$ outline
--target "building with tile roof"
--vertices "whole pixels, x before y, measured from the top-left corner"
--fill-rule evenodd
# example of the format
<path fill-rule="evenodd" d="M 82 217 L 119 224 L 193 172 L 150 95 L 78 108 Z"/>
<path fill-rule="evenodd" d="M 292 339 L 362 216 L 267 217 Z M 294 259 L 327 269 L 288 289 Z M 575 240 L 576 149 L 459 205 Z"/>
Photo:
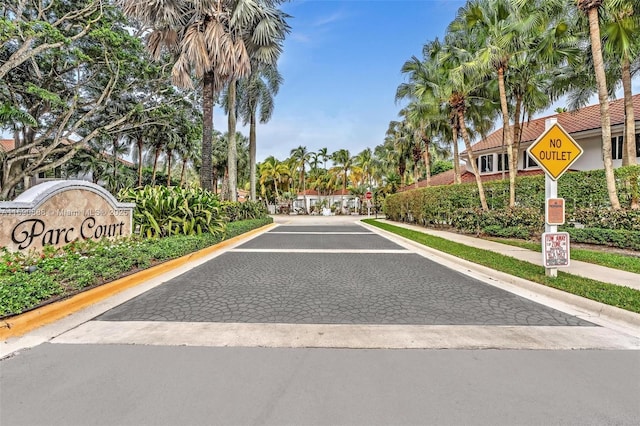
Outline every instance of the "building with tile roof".
<path fill-rule="evenodd" d="M 581 157 L 571 166 L 571 170 L 592 170 L 604 168 L 601 144 L 602 139 L 601 130 L 600 105 L 594 104 L 577 110 L 560 113 L 522 123 L 522 136 L 519 150 L 518 167 L 519 175 L 527 171 L 541 170 L 537 163 L 525 151 L 544 133 L 547 120 L 554 119 L 568 133 L 584 151 Z M 472 150 L 482 176 L 494 175 L 496 179 L 501 177 L 504 170 L 508 174 L 506 147 L 503 140 L 503 129 L 500 128 L 487 137 L 472 146 Z M 614 167 L 621 167 L 625 116 L 623 98 L 610 102 L 610 109 L 612 144 L 612 151 Z M 640 94 L 633 96 L 633 103 L 635 115 L 636 141 L 636 157 L 640 157 Z M 465 159 L 465 167 L 468 172 L 473 172 L 465 151 L 461 155 L 461 159 Z M 509 131 L 513 131 L 512 125 Z"/>
<path fill-rule="evenodd" d="M 522 123 L 522 134 L 518 162 L 518 177 L 545 173 L 526 152 L 527 148 L 532 145 L 545 130 L 547 120 L 554 119 L 565 129 L 584 151 L 583 155 L 571 166 L 571 170 L 592 170 L 604 168 L 601 145 L 601 124 L 599 103 L 573 111 L 563 112 Z M 483 181 L 487 181 L 508 178 L 508 172 L 506 147 L 503 141 L 503 129 L 500 128 L 484 139 L 474 144 L 472 150 Z M 623 98 L 610 102 L 613 167 L 621 167 L 625 115 Z M 636 143 L 636 156 L 640 164 L 640 94 L 632 97 L 635 115 Z M 464 162 L 461 171 L 461 183 L 475 183 L 475 177 L 464 150 L 459 156 Z M 454 183 L 454 171 L 450 170 L 431 177 L 430 186 L 449 185 Z M 426 187 L 426 180 L 420 180 L 417 187 Z M 405 189 L 415 188 L 414 184 Z"/>

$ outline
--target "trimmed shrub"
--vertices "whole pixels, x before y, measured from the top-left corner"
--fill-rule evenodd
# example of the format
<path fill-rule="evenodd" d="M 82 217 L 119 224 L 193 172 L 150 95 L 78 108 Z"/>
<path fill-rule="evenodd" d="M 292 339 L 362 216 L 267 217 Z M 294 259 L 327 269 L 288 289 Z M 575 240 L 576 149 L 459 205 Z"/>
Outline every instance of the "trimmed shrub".
<path fill-rule="evenodd" d="M 516 208 L 508 209 L 509 189 L 509 180 L 490 181 L 484 184 L 489 212 L 483 212 L 480 208 L 478 190 L 475 183 L 431 187 L 409 190 L 386 197 L 383 209 L 387 217 L 392 220 L 419 224 L 425 226 L 451 226 L 463 232 L 479 234 L 487 229 L 492 232 L 498 227 L 519 229 L 508 231 L 523 235 L 525 231 L 531 236 L 541 233 L 544 228 L 545 176 L 520 176 L 516 180 Z M 611 210 L 607 192 L 604 170 L 565 173 L 558 181 L 558 196 L 564 198 L 568 221 L 580 223 L 589 228 L 631 231 L 640 231 L 640 210 L 625 209 L 617 211 Z M 619 199 L 628 206 L 639 197 L 640 166 L 629 166 L 615 170 Z M 614 234 L 606 234 L 618 241 Z"/>
<path fill-rule="evenodd" d="M 221 209 L 225 217 L 226 215 L 228 222 L 233 222 L 241 220 L 257 219 L 267 217 L 268 213 L 263 203 L 250 201 L 238 202 L 225 201 L 221 203 Z"/>
<path fill-rule="evenodd" d="M 138 227 L 139 234 L 148 237 L 164 237 L 172 235 L 196 235 L 204 233 L 218 234 L 223 232 L 225 220 L 221 213 L 220 203 L 216 195 L 211 192 L 198 188 L 188 188 L 156 186 L 156 187 L 147 186 L 140 189 L 125 189 L 119 192 L 118 197 L 122 202 L 134 202 L 136 206 L 133 216 L 134 226 Z"/>
<path fill-rule="evenodd" d="M 581 228 L 563 227 L 562 230 L 570 234 L 572 242 L 580 243 L 597 244 L 627 249 L 640 250 L 640 231 L 631 231 L 591 228 Z"/>

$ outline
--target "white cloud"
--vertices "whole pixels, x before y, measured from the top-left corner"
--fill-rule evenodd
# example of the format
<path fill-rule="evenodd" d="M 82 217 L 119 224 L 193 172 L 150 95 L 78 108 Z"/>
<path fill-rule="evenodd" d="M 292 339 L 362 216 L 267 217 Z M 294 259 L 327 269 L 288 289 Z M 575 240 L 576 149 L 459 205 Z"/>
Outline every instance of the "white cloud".
<path fill-rule="evenodd" d="M 336 11 L 330 15 L 323 17 L 317 19 L 312 25 L 312 26 L 317 27 L 325 26 L 334 22 L 339 21 L 345 18 L 347 16 L 341 11 Z"/>

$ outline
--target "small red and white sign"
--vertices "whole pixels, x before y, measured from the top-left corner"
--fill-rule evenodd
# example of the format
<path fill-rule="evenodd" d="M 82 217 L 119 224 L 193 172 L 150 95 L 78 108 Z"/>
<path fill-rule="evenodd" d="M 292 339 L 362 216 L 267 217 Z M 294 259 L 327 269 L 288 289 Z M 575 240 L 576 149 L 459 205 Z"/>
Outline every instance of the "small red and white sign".
<path fill-rule="evenodd" d="M 367 191 L 365 195 L 365 197 L 367 200 L 371 200 L 372 198 L 372 193 L 371 191 Z"/>
<path fill-rule="evenodd" d="M 547 232 L 542 234 L 542 250 L 544 267 L 549 268 L 568 267 L 570 260 L 570 243 L 569 234 L 565 232 Z"/>

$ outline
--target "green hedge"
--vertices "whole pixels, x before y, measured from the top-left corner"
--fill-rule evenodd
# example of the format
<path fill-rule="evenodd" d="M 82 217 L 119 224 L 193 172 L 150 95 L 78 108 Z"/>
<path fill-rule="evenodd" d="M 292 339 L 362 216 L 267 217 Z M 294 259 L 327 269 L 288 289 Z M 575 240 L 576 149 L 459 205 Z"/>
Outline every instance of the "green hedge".
<path fill-rule="evenodd" d="M 616 230 L 609 229 L 561 227 L 561 230 L 569 233 L 572 242 L 605 245 L 627 249 L 640 250 L 640 231 Z"/>
<path fill-rule="evenodd" d="M 419 224 L 425 226 L 450 226 L 467 233 L 484 233 L 501 237 L 505 234 L 534 236 L 544 231 L 545 175 L 517 177 L 516 182 L 516 208 L 508 208 L 509 190 L 509 180 L 490 181 L 484 184 L 489 212 L 483 212 L 480 208 L 478 190 L 475 183 L 431 187 L 409 190 L 388 196 L 385 200 L 384 211 L 387 217 L 392 220 Z M 630 231 L 640 231 L 640 211 L 627 209 L 615 211 L 610 208 L 605 179 L 604 170 L 582 172 L 568 172 L 558 180 L 558 196 L 564 198 L 568 221 L 582 224 L 586 227 Z M 638 199 L 640 166 L 630 166 L 615 170 L 620 202 L 627 208 L 631 203 L 631 199 Z"/>

